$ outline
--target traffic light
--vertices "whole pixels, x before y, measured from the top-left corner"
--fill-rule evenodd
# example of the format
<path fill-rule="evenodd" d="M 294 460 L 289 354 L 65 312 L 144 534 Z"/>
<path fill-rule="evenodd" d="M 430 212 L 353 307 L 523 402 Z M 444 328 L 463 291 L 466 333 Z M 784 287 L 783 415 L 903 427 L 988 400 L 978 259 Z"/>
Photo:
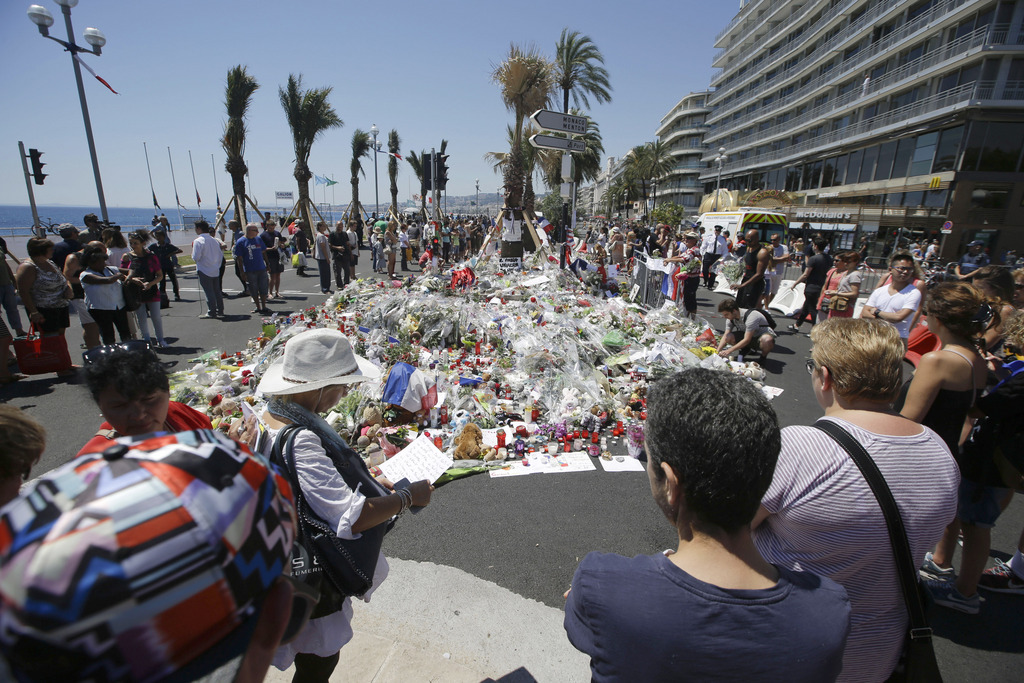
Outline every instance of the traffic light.
<path fill-rule="evenodd" d="M 42 172 L 42 169 L 45 164 L 41 162 L 40 158 L 43 153 L 36 149 L 32 148 L 28 150 L 31 163 L 33 176 L 35 184 L 40 185 L 44 185 L 44 180 L 47 175 Z"/>
<path fill-rule="evenodd" d="M 434 154 L 424 152 L 421 156 L 422 170 L 421 195 L 426 196 L 432 191 L 432 184 L 434 160 Z"/>
<path fill-rule="evenodd" d="M 448 179 L 448 173 L 449 169 L 447 165 L 447 160 L 449 155 L 445 155 L 437 154 L 437 177 L 438 189 L 442 191 L 446 191 L 446 186 Z"/>

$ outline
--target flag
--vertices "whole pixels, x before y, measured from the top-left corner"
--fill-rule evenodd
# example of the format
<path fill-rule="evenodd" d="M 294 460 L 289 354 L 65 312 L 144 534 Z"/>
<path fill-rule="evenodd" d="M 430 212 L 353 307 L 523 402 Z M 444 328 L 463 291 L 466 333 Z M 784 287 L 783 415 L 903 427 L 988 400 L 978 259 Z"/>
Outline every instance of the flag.
<path fill-rule="evenodd" d="M 201 206 L 201 199 L 197 189 L 196 190 L 197 206 Z"/>
<path fill-rule="evenodd" d="M 679 267 L 673 264 L 672 269 L 663 275 L 662 292 L 669 299 L 675 301 L 677 293 L 678 284 L 674 275 L 679 272 Z"/>
<path fill-rule="evenodd" d="M 339 183 L 338 182 L 331 179 L 325 177 L 325 181 L 327 186 L 331 186 Z"/>
<path fill-rule="evenodd" d="M 110 85 L 106 80 L 97 75 L 95 71 L 84 62 L 77 54 L 73 52 L 72 55 L 75 60 L 93 76 L 113 93 L 118 94 Z"/>
<path fill-rule="evenodd" d="M 389 156 L 393 156 L 399 160 L 403 160 L 403 158 L 400 154 L 396 153 L 388 152 Z"/>
<path fill-rule="evenodd" d="M 175 197 L 177 206 L 184 209 L 187 208 L 182 205 L 178 196 L 175 192 Z"/>
<path fill-rule="evenodd" d="M 161 208 L 158 203 L 157 199 L 155 195 L 155 191 L 154 190 L 152 194 L 153 198 L 153 203 L 155 207 L 155 208 L 159 209 Z"/>
<path fill-rule="evenodd" d="M 321 177 L 315 174 L 314 175 L 315 185 L 320 185 L 325 183 L 325 180 Z"/>

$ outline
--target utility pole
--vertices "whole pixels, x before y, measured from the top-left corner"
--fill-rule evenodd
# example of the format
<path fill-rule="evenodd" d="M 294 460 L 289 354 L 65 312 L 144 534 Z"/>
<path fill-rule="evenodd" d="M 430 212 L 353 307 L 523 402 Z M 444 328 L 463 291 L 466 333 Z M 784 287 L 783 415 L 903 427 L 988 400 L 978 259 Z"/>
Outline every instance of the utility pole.
<path fill-rule="evenodd" d="M 37 210 L 28 165 L 26 160 L 27 156 L 23 142 L 18 142 L 21 160 L 24 172 L 27 191 L 29 197 L 31 210 L 33 218 L 33 229 L 39 237 L 45 237 L 45 231 L 42 229 Z"/>

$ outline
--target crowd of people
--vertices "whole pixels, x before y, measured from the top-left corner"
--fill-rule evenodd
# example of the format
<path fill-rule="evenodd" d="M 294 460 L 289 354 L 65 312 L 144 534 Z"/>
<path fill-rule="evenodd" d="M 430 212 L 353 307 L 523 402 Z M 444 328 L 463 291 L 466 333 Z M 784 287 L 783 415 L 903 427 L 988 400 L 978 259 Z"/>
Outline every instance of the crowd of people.
<path fill-rule="evenodd" d="M 800 276 L 807 302 L 790 331 L 810 321 L 809 384 L 824 416 L 815 424 L 780 428 L 773 407 L 751 383 L 732 374 L 694 368 L 660 379 L 649 388 L 645 447 L 651 496 L 679 539 L 673 549 L 634 558 L 592 552 L 579 562 L 566 595 L 564 625 L 569 642 L 590 657 L 592 680 L 887 680 L 904 655 L 909 620 L 888 525 L 851 448 L 864 449 L 896 501 L 915 567 L 937 604 L 973 615 L 981 610 L 980 590 L 1024 594 L 1024 536 L 1011 561 L 986 568 L 992 527 L 1023 481 L 1024 273 L 985 264 L 933 288 L 923 287 L 919 260 L 907 251 L 891 254 L 888 273 L 853 317 L 863 281 L 857 249 L 830 254 L 824 239 L 813 238 Z M 427 480 L 398 485 L 373 474 L 323 417 L 355 384 L 379 380 L 380 368 L 355 353 L 347 336 L 333 329 L 298 333 L 260 379 L 259 391 L 269 399 L 264 413 L 217 433 L 206 415 L 172 400 L 167 372 L 154 351 L 163 346 L 160 286 L 175 252 L 143 229 L 121 238 L 67 232 L 60 244 L 35 237 L 13 277 L 30 323 L 45 334 L 63 335 L 74 311 L 98 340 L 79 370 L 104 420 L 73 461 L 21 487 L 45 449 L 46 435 L 36 421 L 15 407 L 0 408 L 0 680 L 75 680 L 112 672 L 109 680 L 261 680 L 269 667 L 294 668 L 296 682 L 327 681 L 352 635 L 352 597 L 369 599 L 387 577 L 386 534 L 409 508 L 430 505 L 433 488 Z M 223 316 L 224 250 L 235 255 L 236 273 L 260 313 L 279 292 L 284 263 L 311 249 L 324 293 L 351 281 L 361 248 L 357 223 L 319 224 L 311 244 L 282 234 L 275 223 L 230 224 L 230 246 L 200 220 L 191 252 L 212 319 Z M 743 275 L 717 309 L 727 322 L 718 350 L 724 356 L 768 357 L 780 336 L 766 308 L 791 249 L 752 230 L 742 237 Z M 715 286 L 713 262 L 729 254 L 728 235 L 714 226 L 700 231 L 599 232 L 593 246 L 624 265 L 635 248 L 656 251 L 680 267 L 684 313 L 696 314 L 696 289 Z M 424 268 L 466 258 L 481 249 L 484 227 L 470 223 L 421 227 L 394 222 L 371 226 L 367 243 L 382 246 L 379 264 L 390 277 L 428 253 Z M 296 570 L 311 515 L 347 549 L 357 586 Z M 935 339 L 904 383 L 905 359 L 927 334 Z M 137 340 L 126 308 L 136 298 Z M 111 523 L 83 526 L 101 510 Z M 959 537 L 964 546 L 958 571 L 952 560 Z M 104 562 L 103 580 L 92 580 L 95 562 Z"/>

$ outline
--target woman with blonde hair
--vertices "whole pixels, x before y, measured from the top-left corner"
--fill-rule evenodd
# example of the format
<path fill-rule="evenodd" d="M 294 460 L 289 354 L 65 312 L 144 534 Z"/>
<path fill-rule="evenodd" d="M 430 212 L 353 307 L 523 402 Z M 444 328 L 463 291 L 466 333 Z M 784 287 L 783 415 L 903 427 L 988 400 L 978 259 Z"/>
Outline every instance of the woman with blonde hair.
<path fill-rule="evenodd" d="M 797 568 L 827 577 L 845 587 L 851 602 L 851 630 L 846 644 L 840 681 L 884 681 L 892 674 L 903 650 L 909 622 L 886 522 L 872 490 L 847 451 L 824 430 L 811 426 L 792 426 L 781 429 L 782 447 L 772 481 L 753 523 L 755 545 L 767 561 L 788 568 Z M 903 346 L 895 327 L 879 320 L 834 318 L 818 323 L 811 331 L 812 350 L 807 365 L 813 390 L 830 430 L 839 427 L 863 447 L 879 469 L 901 513 L 912 558 L 920 558 L 939 538 L 956 511 L 957 465 L 937 434 L 891 410 L 902 380 Z"/>

